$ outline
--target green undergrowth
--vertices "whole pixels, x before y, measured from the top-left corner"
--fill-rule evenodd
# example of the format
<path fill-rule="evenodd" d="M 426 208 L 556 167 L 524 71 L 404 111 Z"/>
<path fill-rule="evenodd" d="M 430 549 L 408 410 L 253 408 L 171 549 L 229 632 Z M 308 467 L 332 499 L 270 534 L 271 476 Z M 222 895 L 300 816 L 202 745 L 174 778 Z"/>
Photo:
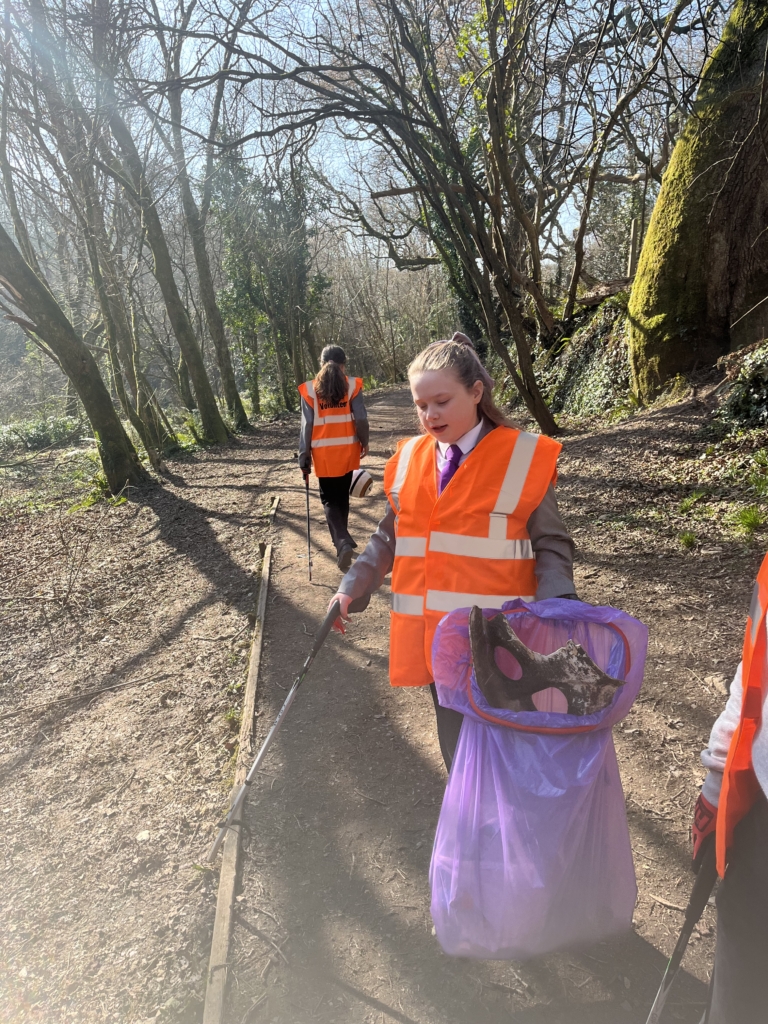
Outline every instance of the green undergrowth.
<path fill-rule="evenodd" d="M 727 428 L 760 427 L 768 427 L 768 341 L 754 348 L 741 360 L 732 382 L 728 388 L 727 395 L 720 408 L 719 418 Z"/>
<path fill-rule="evenodd" d="M 693 531 L 685 530 L 680 533 L 679 538 L 681 544 L 686 550 L 690 550 L 697 546 L 698 540 L 697 536 Z"/>
<path fill-rule="evenodd" d="M 82 444 L 84 442 L 93 441 L 91 428 L 87 421 L 73 417 L 62 416 L 21 420 L 0 426 L 0 455 L 4 460 L 12 456 Z"/>
<path fill-rule="evenodd" d="M 90 425 L 87 420 L 67 417 L 50 417 L 46 419 L 17 421 L 0 427 L 0 516 L 20 512 L 41 512 L 63 506 L 71 511 L 83 511 L 105 502 L 115 507 L 127 501 L 125 495 L 112 495 L 109 490 Z M 161 453 L 163 460 L 191 458 L 196 451 L 209 447 L 203 438 L 199 414 L 169 409 L 168 415 L 176 440 Z M 130 423 L 123 421 L 123 425 L 145 466 L 149 469 L 149 462 L 136 432 Z"/>
<path fill-rule="evenodd" d="M 536 368 L 545 398 L 553 412 L 579 418 L 608 415 L 614 418 L 632 411 L 638 404 L 632 400 L 627 341 L 628 322 L 626 315 L 627 295 L 622 293 L 604 301 L 592 314 L 582 313 L 572 334 L 565 336 L 556 347 L 540 357 Z"/>
<path fill-rule="evenodd" d="M 661 428 L 659 440 L 651 441 L 638 466 L 638 478 L 649 498 L 606 515 L 604 525 L 608 529 L 645 531 L 666 536 L 691 558 L 731 544 L 764 547 L 768 536 L 768 341 L 741 355 L 734 354 L 723 368 L 729 379 L 715 391 L 720 407 L 695 434 L 683 432 L 675 439 L 673 408 L 692 397 L 692 383 L 682 374 L 672 379 L 651 407 L 656 414 L 668 408 L 672 417 L 665 428 L 663 417 L 657 421 Z M 580 314 L 578 326 L 553 350 L 538 357 L 537 371 L 544 395 L 561 423 L 593 421 L 610 423 L 642 409 L 632 392 L 627 342 L 626 296 L 617 296 L 606 301 L 591 314 Z M 621 481 L 619 488 L 631 488 L 629 481 Z"/>
<path fill-rule="evenodd" d="M 683 549 L 694 553 L 714 543 L 735 542 L 764 546 L 768 528 L 768 429 L 743 429 L 724 432 L 723 423 L 716 421 L 707 425 L 689 445 L 674 446 L 652 454 L 644 468 L 649 483 L 657 489 L 658 498 L 632 513 L 635 519 L 642 519 L 646 526 L 672 532 Z"/>
<path fill-rule="evenodd" d="M 101 474 L 101 465 L 95 443 L 91 441 L 80 446 L 34 452 L 16 453 L 0 461 L 0 515 L 22 512 L 36 513 L 63 506 L 68 507 L 81 503 L 86 507 L 94 502 L 89 499 L 94 491 L 98 492 L 98 501 L 102 495 L 97 479 Z"/>

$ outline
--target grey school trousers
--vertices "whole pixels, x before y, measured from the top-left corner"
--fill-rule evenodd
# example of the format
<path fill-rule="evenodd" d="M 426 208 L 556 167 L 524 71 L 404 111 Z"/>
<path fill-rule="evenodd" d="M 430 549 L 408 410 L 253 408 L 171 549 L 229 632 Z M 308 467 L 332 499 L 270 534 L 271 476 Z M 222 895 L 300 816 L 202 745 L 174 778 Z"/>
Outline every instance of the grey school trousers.
<path fill-rule="evenodd" d="M 448 772 L 450 772 L 452 762 L 455 752 L 464 715 L 452 709 L 442 707 L 438 701 L 436 686 L 433 681 L 430 686 L 436 714 L 438 736 L 441 752 Z"/>
<path fill-rule="evenodd" d="M 706 1024 L 765 1024 L 768 1020 L 768 802 L 762 791 L 754 806 L 735 829 L 733 847 L 725 877 L 719 888 L 717 898 L 717 939 L 711 1004 Z"/>

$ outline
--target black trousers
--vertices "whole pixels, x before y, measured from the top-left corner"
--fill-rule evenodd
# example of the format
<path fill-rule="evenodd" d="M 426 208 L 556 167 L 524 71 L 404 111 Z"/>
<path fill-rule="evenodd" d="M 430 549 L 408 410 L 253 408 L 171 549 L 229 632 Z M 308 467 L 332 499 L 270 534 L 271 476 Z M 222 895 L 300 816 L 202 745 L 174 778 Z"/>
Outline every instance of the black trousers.
<path fill-rule="evenodd" d="M 435 708 L 437 724 L 438 738 L 442 755 L 448 772 L 450 771 L 458 740 L 462 722 L 464 716 L 455 710 L 439 705 L 435 683 L 431 683 L 430 688 Z"/>
<path fill-rule="evenodd" d="M 320 496 L 331 537 L 338 553 L 344 545 L 355 544 L 348 530 L 348 522 L 350 498 L 349 490 L 351 485 L 352 475 L 351 471 L 343 476 L 337 477 L 318 477 Z"/>
<path fill-rule="evenodd" d="M 768 802 L 762 791 L 754 806 L 735 829 L 734 840 L 726 875 L 719 888 L 717 898 L 717 938 L 711 1007 L 707 1018 L 708 1024 L 764 1024 L 768 1019 Z"/>

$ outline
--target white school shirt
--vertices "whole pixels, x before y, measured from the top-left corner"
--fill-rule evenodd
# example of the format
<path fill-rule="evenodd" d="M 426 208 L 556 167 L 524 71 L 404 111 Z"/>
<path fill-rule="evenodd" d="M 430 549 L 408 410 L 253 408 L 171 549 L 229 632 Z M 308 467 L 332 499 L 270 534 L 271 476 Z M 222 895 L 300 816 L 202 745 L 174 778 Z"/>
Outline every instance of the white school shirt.
<path fill-rule="evenodd" d="M 458 445 L 462 453 L 459 465 L 463 463 L 476 445 L 484 423 L 482 417 L 479 422 L 469 431 L 462 436 L 458 441 L 447 443 L 437 441 L 437 459 L 436 457 L 438 479 L 444 467 L 448 461 L 447 451 L 451 444 Z"/>
<path fill-rule="evenodd" d="M 702 788 L 702 792 L 706 799 L 714 805 L 718 805 L 723 775 L 732 738 L 740 722 L 743 696 L 742 666 L 740 662 L 731 685 L 729 697 L 724 710 L 713 726 L 708 746 L 702 753 L 701 758 L 702 763 L 709 771 Z M 768 694 L 763 705 L 761 723 L 753 739 L 752 758 L 754 772 L 763 792 L 768 796 Z"/>

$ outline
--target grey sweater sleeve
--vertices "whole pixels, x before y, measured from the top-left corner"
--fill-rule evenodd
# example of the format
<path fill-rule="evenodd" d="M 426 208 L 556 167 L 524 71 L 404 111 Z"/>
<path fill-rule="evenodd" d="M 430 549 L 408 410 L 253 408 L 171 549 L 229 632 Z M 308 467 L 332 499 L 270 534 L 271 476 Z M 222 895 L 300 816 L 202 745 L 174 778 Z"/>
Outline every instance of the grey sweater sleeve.
<path fill-rule="evenodd" d="M 350 596 L 355 599 L 367 596 L 379 589 L 392 568 L 395 555 L 395 513 L 389 504 L 388 509 L 363 551 L 343 578 L 339 587 L 339 592 Z"/>
<path fill-rule="evenodd" d="M 350 409 L 355 421 L 356 434 L 361 445 L 367 447 L 369 443 L 369 427 L 366 410 L 361 390 L 352 400 L 350 404 Z"/>
<path fill-rule="evenodd" d="M 573 598 L 577 597 L 573 581 L 573 566 L 574 544 L 561 519 L 558 508 L 554 488 L 550 485 L 542 501 L 529 518 L 527 527 L 536 561 L 535 571 L 537 579 L 536 601 L 554 597 L 566 597 Z"/>
<path fill-rule="evenodd" d="M 563 523 L 558 510 L 554 489 L 550 485 L 543 500 L 530 517 L 527 526 L 536 560 L 537 591 L 536 601 L 552 597 L 577 597 L 573 581 L 573 542 Z M 344 577 L 338 591 L 355 599 L 371 594 L 380 587 L 393 566 L 395 554 L 395 515 L 391 505 L 362 553 Z"/>
<path fill-rule="evenodd" d="M 301 401 L 301 422 L 299 444 L 299 465 L 300 469 L 309 471 L 311 468 L 311 439 L 314 420 L 314 409 L 302 396 Z"/>

